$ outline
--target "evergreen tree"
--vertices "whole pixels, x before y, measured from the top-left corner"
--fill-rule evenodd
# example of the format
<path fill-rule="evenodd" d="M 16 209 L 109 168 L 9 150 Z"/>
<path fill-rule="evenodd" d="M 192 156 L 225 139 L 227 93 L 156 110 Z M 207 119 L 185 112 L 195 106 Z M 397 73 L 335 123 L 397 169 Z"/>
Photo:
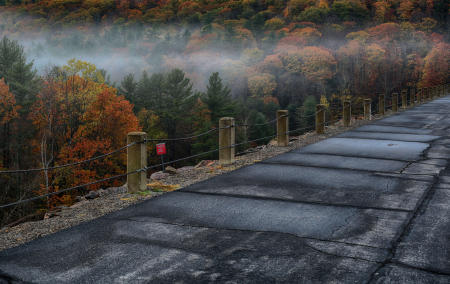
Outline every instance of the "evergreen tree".
<path fill-rule="evenodd" d="M 227 86 L 224 86 L 218 72 L 216 72 L 211 75 L 209 79 L 209 84 L 206 93 L 202 93 L 201 99 L 206 105 L 210 112 L 211 121 L 214 125 L 218 125 L 218 122 L 221 117 L 230 116 L 234 117 L 236 113 L 236 105 L 230 95 L 231 91 Z"/>
<path fill-rule="evenodd" d="M 26 62 L 26 58 L 23 47 L 16 41 L 10 40 L 6 37 L 4 37 L 0 42 L 0 78 L 4 78 L 7 85 L 9 86 L 10 90 L 15 96 L 18 105 L 22 106 L 22 113 L 27 112 L 29 107 L 32 103 L 39 88 L 39 80 L 33 67 L 33 62 Z"/>
<path fill-rule="evenodd" d="M 298 114 L 297 119 L 299 124 L 302 128 L 315 126 L 314 125 L 315 119 L 314 113 L 315 115 L 315 110 L 317 102 L 316 98 L 313 96 L 308 96 L 303 103 L 303 105 L 299 108 L 297 112 Z"/>
<path fill-rule="evenodd" d="M 133 101 L 133 100 L 138 84 L 135 80 L 134 75 L 130 73 L 131 74 L 126 75 L 121 82 L 121 84 L 119 88 L 119 90 L 129 101 Z"/>

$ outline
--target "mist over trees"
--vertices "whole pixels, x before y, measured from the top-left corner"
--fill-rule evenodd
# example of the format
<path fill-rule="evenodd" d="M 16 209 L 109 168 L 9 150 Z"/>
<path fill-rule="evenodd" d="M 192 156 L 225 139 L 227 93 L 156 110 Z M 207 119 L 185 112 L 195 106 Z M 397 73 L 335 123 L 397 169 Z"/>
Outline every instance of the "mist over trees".
<path fill-rule="evenodd" d="M 0 169 L 44 168 L 88 159 L 124 146 L 127 132 L 138 130 L 146 131 L 150 138 L 174 138 L 198 134 L 217 126 L 220 117 L 233 116 L 240 125 L 261 124 L 273 119 L 277 109 L 288 109 L 291 115 L 290 129 L 311 126 L 316 104 L 339 105 L 344 98 L 374 98 L 379 93 L 389 94 L 404 88 L 431 86 L 448 82 L 448 66 L 450 58 L 448 7 L 447 1 L 433 1 L 283 0 L 209 1 L 197 0 L 127 1 L 100 0 L 18 1 L 0 0 L 0 145 Z M 125 152 L 113 157 L 69 169 L 33 174 L 0 175 L 0 183 L 5 190 L 0 197 L 1 204 L 115 175 L 125 171 Z M 70 192 L 37 202 L 30 207 L 19 207 L 0 213 L 0 225 L 35 212 L 41 212 L 62 204 L 71 205 L 78 192 Z M 213 135 L 176 143 L 168 142 L 169 160 L 217 148 L 217 136 Z M 240 142 L 272 135 L 275 129 L 264 126 L 248 127 L 240 126 L 237 133 Z M 160 161 L 154 152 L 155 143 L 149 143 L 149 164 Z M 86 190 L 120 184 L 116 181 L 90 186 Z M 216 158 L 214 153 L 198 159 Z"/>

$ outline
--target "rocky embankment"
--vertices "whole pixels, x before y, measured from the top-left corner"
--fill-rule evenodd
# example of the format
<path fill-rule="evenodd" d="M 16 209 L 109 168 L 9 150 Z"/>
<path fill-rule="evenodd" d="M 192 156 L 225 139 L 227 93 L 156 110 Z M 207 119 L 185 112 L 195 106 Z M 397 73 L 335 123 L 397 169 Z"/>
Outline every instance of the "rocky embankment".
<path fill-rule="evenodd" d="M 78 202 L 69 207 L 61 207 L 54 211 L 46 213 L 43 220 L 18 224 L 12 227 L 5 227 L 0 230 L 0 250 L 16 246 L 36 238 L 50 234 L 99 217 L 126 207 L 130 205 L 189 185 L 209 178 L 227 172 L 252 164 L 277 155 L 327 138 L 349 130 L 339 124 L 327 127 L 326 134 L 318 135 L 313 132 L 307 133 L 300 136 L 291 136 L 289 147 L 276 147 L 276 141 L 272 141 L 267 145 L 251 148 L 245 153 L 237 157 L 235 164 L 224 166 L 213 160 L 204 160 L 196 165 L 177 169 L 170 167 L 164 172 L 153 173 L 148 182 L 147 191 L 131 194 L 127 192 L 126 186 L 103 189 L 94 192 L 90 192 L 86 195 L 78 198 Z M 357 120 L 352 123 L 353 128 L 369 122 L 361 120 Z"/>

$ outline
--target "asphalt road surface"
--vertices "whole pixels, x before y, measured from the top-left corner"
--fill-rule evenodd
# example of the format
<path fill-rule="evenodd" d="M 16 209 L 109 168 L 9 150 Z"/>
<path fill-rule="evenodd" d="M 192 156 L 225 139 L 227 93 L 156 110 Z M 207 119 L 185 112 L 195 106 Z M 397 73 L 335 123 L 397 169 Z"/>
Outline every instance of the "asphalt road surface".
<path fill-rule="evenodd" d="M 19 281 L 42 283 L 200 283 L 204 282 L 259 283 L 450 283 L 450 97 L 447 96 L 317 143 L 155 198 L 80 225 L 33 241 L 21 246 L 0 252 L 0 282 Z"/>

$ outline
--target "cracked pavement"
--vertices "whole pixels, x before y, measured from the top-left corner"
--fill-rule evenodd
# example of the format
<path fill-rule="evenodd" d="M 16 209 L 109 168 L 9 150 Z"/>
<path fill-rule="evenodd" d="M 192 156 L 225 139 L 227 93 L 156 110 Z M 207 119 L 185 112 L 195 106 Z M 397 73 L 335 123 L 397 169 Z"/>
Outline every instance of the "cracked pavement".
<path fill-rule="evenodd" d="M 71 283 L 183 283 L 213 282 L 248 283 L 450 283 L 450 123 L 450 97 L 446 96 L 325 140 L 143 202 L 94 220 L 30 242 L 21 246 L 0 252 L 0 282 Z"/>

